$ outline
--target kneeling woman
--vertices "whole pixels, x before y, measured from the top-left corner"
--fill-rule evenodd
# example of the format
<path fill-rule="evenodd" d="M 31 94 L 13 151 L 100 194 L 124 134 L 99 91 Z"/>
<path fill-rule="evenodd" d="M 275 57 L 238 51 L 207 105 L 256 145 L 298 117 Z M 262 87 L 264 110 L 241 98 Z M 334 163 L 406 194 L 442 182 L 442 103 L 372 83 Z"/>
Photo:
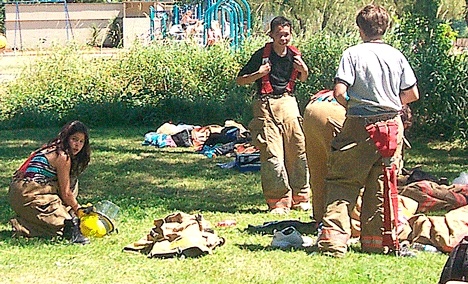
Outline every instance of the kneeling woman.
<path fill-rule="evenodd" d="M 15 235 L 29 237 L 47 237 L 62 236 L 70 240 L 74 243 L 86 244 L 90 241 L 80 233 L 79 220 L 77 216 L 79 205 L 76 199 L 78 192 L 77 178 L 87 167 L 90 160 L 90 151 L 88 131 L 87 127 L 79 121 L 72 121 L 64 126 L 58 136 L 31 154 L 27 161 L 15 172 L 9 190 L 9 203 L 18 216 L 10 220 Z"/>

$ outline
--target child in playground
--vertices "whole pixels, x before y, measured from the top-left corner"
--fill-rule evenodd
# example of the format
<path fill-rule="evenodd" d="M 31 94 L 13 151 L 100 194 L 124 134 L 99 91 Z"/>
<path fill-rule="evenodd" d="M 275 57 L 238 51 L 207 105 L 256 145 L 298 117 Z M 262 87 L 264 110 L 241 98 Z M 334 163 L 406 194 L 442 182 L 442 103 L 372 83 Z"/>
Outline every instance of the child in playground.
<path fill-rule="evenodd" d="M 247 63 L 239 72 L 236 81 L 239 85 L 247 85 L 255 82 L 257 87 L 257 95 L 253 102 L 253 111 L 254 117 L 249 126 L 254 144 L 260 151 L 262 188 L 270 213 L 283 214 L 288 213 L 290 209 L 311 210 L 310 198 L 309 177 L 306 159 L 304 134 L 302 128 L 302 119 L 294 93 L 294 82 L 296 77 L 303 82 L 307 79 L 309 71 L 298 50 L 290 45 L 292 23 L 287 19 L 279 15 L 271 21 L 269 36 L 274 40 L 255 52 Z"/>
<path fill-rule="evenodd" d="M 79 221 L 77 217 L 80 206 L 76 199 L 78 192 L 78 183 L 77 178 L 87 167 L 90 160 L 90 151 L 88 131 L 87 127 L 80 121 L 72 121 L 64 126 L 58 135 L 43 146 L 32 153 L 23 165 L 15 172 L 9 188 L 9 203 L 17 216 L 10 220 L 15 236 L 36 237 L 48 237 L 63 236 L 74 243 L 83 244 L 89 243 L 89 239 L 82 235 L 79 226 Z"/>
<path fill-rule="evenodd" d="M 221 40 L 222 40 L 222 34 L 219 22 L 215 20 L 214 19 L 211 23 L 211 27 L 208 31 L 207 42 L 207 46 L 210 46 L 215 44 Z"/>
<path fill-rule="evenodd" d="M 361 188 L 364 188 L 360 218 L 361 228 L 360 242 L 363 252 L 380 253 L 387 253 L 384 238 L 384 197 L 383 166 L 385 161 L 390 161 L 390 165 L 398 171 L 399 162 L 403 143 L 403 125 L 400 115 L 402 105 L 418 100 L 419 96 L 415 74 L 403 54 L 399 51 L 383 42 L 382 38 L 389 24 L 389 16 L 385 8 L 375 5 L 368 5 L 358 13 L 356 20 L 363 42 L 345 50 L 342 56 L 335 79 L 334 98 L 346 108 L 346 118 L 340 133 L 332 141 L 328 172 L 325 184 L 327 195 L 327 207 L 324 215 L 322 232 L 318 240 L 318 247 L 321 252 L 337 257 L 343 257 L 347 250 L 347 242 L 351 236 L 350 215 L 354 207 Z M 377 146 L 372 137 L 380 137 L 382 144 L 395 151 L 385 158 L 381 148 Z"/>
<path fill-rule="evenodd" d="M 199 21 L 198 20 L 193 18 L 193 12 L 190 10 L 189 10 L 182 16 L 181 21 L 181 25 L 184 26 L 184 25 L 187 26 L 195 24 Z"/>

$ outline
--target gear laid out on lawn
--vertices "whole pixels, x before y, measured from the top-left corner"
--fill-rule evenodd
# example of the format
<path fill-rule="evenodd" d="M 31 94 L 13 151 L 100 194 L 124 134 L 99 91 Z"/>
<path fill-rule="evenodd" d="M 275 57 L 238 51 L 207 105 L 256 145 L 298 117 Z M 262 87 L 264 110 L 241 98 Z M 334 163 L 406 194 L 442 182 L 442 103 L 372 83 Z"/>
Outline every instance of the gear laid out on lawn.
<path fill-rule="evenodd" d="M 249 224 L 245 230 L 251 233 L 272 234 L 274 233 L 274 231 L 282 230 L 288 227 L 293 227 L 302 234 L 317 234 L 317 223 L 313 220 L 309 222 L 303 222 L 299 220 L 283 220 L 281 221 L 276 221 L 264 222 L 263 225 L 255 226 Z"/>
<path fill-rule="evenodd" d="M 279 231 L 275 231 L 272 241 L 271 246 L 283 249 L 294 248 L 304 248 L 309 247 L 313 245 L 313 241 L 311 237 L 301 235 L 294 227 L 291 226 Z"/>
<path fill-rule="evenodd" d="M 181 212 L 177 212 L 169 215 L 162 219 L 158 219 L 154 220 L 154 226 L 146 236 L 135 242 L 124 247 L 123 250 L 127 252 L 139 252 L 145 254 L 150 258 L 194 257 L 204 256 L 212 253 L 215 248 L 224 245 L 225 241 L 224 238 L 218 236 L 211 227 L 211 224 L 203 218 L 201 214 L 192 215 Z"/>

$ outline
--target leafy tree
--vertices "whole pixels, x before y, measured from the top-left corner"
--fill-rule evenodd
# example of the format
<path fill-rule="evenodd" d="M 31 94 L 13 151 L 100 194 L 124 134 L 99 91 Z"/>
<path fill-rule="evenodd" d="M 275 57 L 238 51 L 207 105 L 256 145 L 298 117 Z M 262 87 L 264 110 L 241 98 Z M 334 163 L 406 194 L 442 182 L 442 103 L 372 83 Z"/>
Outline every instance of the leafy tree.
<path fill-rule="evenodd" d="M 440 0 L 418 0 L 407 10 L 407 14 L 401 22 L 397 30 L 397 34 L 401 39 L 400 48 L 408 57 L 413 66 L 418 77 L 418 83 L 422 99 L 412 105 L 415 112 L 415 118 L 419 134 L 431 136 L 460 137 L 466 136 L 468 125 L 467 115 L 468 89 L 467 81 L 468 75 L 466 55 L 456 55 L 451 53 L 456 34 L 447 23 L 437 18 L 437 12 L 440 4 Z"/>

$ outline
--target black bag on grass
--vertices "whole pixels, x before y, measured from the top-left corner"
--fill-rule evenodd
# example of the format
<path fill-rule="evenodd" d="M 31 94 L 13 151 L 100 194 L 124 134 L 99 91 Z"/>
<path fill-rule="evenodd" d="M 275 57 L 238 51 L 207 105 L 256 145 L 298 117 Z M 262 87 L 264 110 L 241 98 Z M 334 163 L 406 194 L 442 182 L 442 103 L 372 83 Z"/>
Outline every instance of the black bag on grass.
<path fill-rule="evenodd" d="M 440 277 L 439 284 L 444 284 L 450 281 L 468 281 L 468 236 L 465 236 L 460 242 L 453 250 L 450 254 L 448 259 L 444 267 Z"/>
<path fill-rule="evenodd" d="M 171 136 L 175 143 L 178 147 L 188 147 L 192 146 L 192 144 L 191 135 L 187 129 L 184 130 Z"/>

